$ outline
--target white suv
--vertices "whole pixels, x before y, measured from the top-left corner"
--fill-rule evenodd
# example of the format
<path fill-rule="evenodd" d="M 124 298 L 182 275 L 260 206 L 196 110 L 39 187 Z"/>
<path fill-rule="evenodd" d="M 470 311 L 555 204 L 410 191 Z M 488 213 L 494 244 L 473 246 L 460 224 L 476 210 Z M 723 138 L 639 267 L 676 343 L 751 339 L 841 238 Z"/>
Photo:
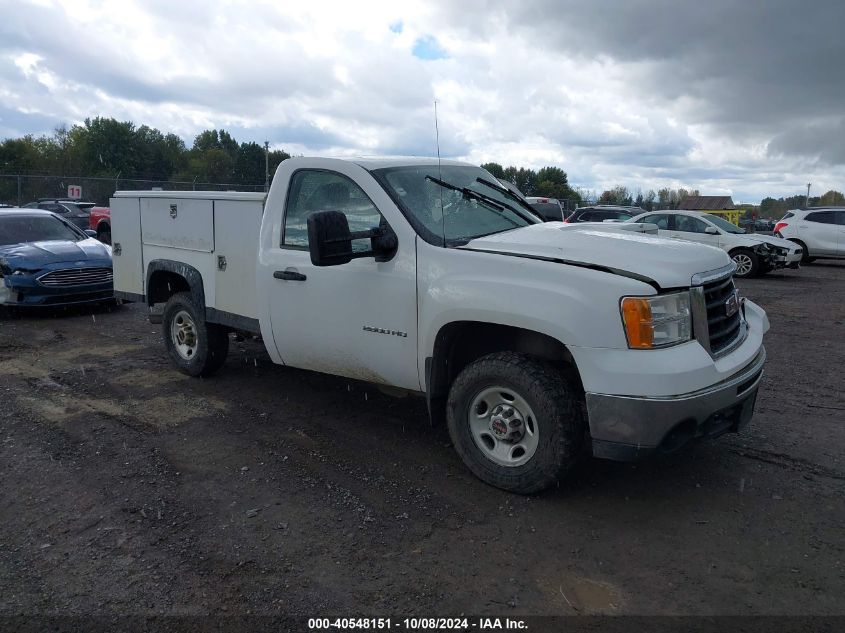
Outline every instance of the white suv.
<path fill-rule="evenodd" d="M 776 225 L 774 231 L 776 236 L 785 238 L 801 246 L 804 252 L 804 262 L 810 262 L 818 258 L 845 258 L 845 207 L 811 207 L 803 210 L 790 210 Z"/>
<path fill-rule="evenodd" d="M 785 267 L 798 268 L 802 257 L 802 247 L 785 239 L 758 234 L 749 234 L 743 229 L 716 215 L 693 211 L 661 211 L 641 214 L 627 221 L 633 223 L 650 223 L 658 225 L 658 234 L 663 237 L 692 241 L 721 248 L 729 254 L 737 266 L 735 277 L 748 277 L 766 273 L 772 270 Z"/>

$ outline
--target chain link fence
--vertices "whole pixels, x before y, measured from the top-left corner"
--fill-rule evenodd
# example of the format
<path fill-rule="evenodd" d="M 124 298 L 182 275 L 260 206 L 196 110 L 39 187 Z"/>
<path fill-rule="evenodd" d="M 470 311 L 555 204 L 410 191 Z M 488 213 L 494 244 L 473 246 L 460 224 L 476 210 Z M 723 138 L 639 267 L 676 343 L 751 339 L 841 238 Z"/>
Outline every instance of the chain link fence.
<path fill-rule="evenodd" d="M 264 191 L 264 184 L 220 183 L 213 183 L 194 181 L 157 180 L 141 179 L 53 176 L 18 174 L 0 174 L 0 203 L 21 206 L 42 198 L 65 198 L 69 196 L 68 187 L 74 186 L 81 187 L 81 199 L 91 201 L 102 206 L 108 206 L 109 200 L 116 190 L 152 190 L 175 191 L 197 190 L 226 191 L 232 190 L 258 192 Z"/>

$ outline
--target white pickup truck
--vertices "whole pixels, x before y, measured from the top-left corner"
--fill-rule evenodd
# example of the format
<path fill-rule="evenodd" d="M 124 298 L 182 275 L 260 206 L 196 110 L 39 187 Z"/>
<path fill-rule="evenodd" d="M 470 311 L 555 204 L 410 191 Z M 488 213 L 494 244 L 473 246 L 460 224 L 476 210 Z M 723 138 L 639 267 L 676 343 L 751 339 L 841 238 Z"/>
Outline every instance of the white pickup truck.
<path fill-rule="evenodd" d="M 162 322 L 164 342 L 176 366 L 194 376 L 208 376 L 224 364 L 231 331 L 259 332 L 273 362 L 375 383 L 426 397 L 432 421 L 445 419 L 456 450 L 470 470 L 488 484 L 524 494 L 544 489 L 566 474 L 584 454 L 627 461 L 678 448 L 692 440 L 737 430 L 751 419 L 765 359 L 763 336 L 769 326 L 764 310 L 737 295 L 732 278 L 734 263 L 718 248 L 657 238 L 651 225 L 543 223 L 523 201 L 480 168 L 454 161 L 293 158 L 281 163 L 268 195 L 230 192 L 117 192 L 111 202 L 116 296 L 148 304 L 152 320 Z"/>

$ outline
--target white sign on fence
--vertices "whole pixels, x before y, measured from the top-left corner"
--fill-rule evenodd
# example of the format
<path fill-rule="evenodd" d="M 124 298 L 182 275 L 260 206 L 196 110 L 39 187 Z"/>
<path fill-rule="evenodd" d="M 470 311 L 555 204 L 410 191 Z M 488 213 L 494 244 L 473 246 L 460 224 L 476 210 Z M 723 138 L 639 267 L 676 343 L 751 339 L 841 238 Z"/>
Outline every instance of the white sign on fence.
<path fill-rule="evenodd" d="M 68 197 L 71 199 L 82 199 L 82 190 L 81 186 L 77 185 L 68 185 Z"/>

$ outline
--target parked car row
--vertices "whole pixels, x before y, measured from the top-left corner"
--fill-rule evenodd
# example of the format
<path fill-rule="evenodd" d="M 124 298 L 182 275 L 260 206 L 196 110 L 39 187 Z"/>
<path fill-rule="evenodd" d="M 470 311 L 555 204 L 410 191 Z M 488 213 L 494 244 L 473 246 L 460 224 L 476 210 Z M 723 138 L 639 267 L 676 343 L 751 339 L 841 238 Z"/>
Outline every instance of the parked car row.
<path fill-rule="evenodd" d="M 786 267 L 798 268 L 804 251 L 799 245 L 777 237 L 751 233 L 716 215 L 693 211 L 662 211 L 642 213 L 626 221 L 631 222 L 656 224 L 661 237 L 690 241 L 717 247 L 728 253 L 737 266 L 735 277 L 748 277 L 766 273 L 773 270 Z"/>
<path fill-rule="evenodd" d="M 89 228 L 90 217 L 90 209 L 95 206 L 95 203 L 86 201 L 67 199 L 53 198 L 42 198 L 38 200 L 27 204 L 22 208 L 33 209 L 39 209 L 53 212 L 64 218 L 82 230 Z"/>
<path fill-rule="evenodd" d="M 845 207 L 812 207 L 805 210 L 791 210 L 777 224 L 768 219 L 742 220 L 738 226 L 717 215 L 703 212 L 679 210 L 648 212 L 639 207 L 608 205 L 593 205 L 578 208 L 568 214 L 559 201 L 553 198 L 527 197 L 526 201 L 547 221 L 560 221 L 562 217 L 564 223 L 582 223 L 627 222 L 656 224 L 661 237 L 697 242 L 720 248 L 730 255 L 737 267 L 735 275 L 740 278 L 761 275 L 784 267 L 797 268 L 801 262 L 808 263 L 821 258 L 845 258 Z"/>

